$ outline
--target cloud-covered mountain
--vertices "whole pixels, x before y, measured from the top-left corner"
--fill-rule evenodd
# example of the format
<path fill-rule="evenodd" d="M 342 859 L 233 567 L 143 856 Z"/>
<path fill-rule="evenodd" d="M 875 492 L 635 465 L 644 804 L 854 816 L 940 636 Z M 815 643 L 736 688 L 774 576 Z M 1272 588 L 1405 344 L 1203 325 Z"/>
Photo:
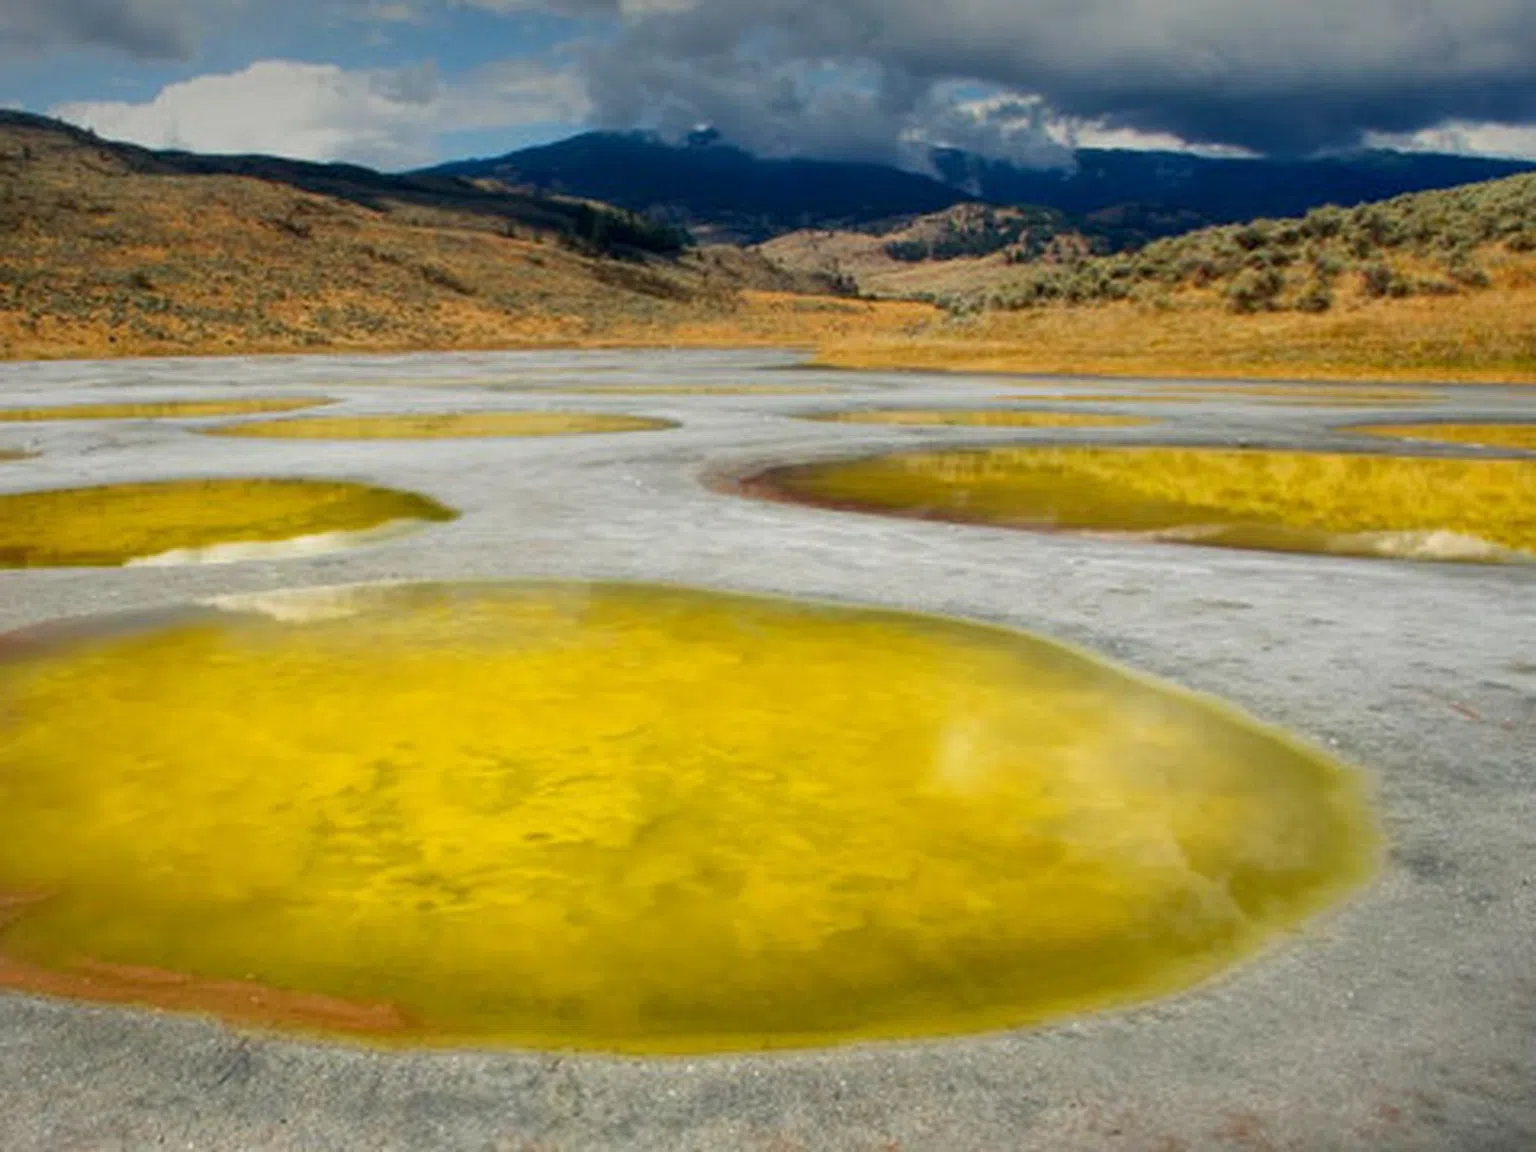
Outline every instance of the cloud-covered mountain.
<path fill-rule="evenodd" d="M 550 145 L 521 150 L 498 158 L 457 162 L 430 170 L 596 199 L 674 219 L 709 236 L 755 241 L 805 227 L 856 227 L 894 217 L 927 213 L 971 200 L 1055 208 L 1125 244 L 1213 224 L 1300 214 L 1325 202 L 1348 206 L 1401 194 L 1497 178 L 1536 168 L 1536 163 L 1428 154 L 1369 152 L 1307 160 L 1213 158 L 1184 153 L 1081 149 L 1070 168 L 1026 167 L 950 149 L 929 153 L 933 177 L 871 163 L 759 157 L 707 135 L 677 146 L 639 133 L 587 133 Z"/>

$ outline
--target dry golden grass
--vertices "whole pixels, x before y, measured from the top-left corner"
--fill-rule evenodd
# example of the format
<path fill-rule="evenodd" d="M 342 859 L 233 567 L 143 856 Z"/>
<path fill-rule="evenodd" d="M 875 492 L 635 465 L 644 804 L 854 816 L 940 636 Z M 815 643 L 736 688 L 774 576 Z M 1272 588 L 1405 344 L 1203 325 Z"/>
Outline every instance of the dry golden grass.
<path fill-rule="evenodd" d="M 1023 311 L 995 311 L 934 321 L 907 335 L 876 334 L 821 345 L 820 360 L 829 365 L 866 368 L 909 368 L 1127 376 L 1536 383 L 1536 259 L 1508 253 L 1491 266 L 1492 284 L 1487 290 L 1456 296 L 1370 299 L 1357 292 L 1342 294 L 1334 310 L 1323 314 L 1288 312 L 1234 314 L 1216 292 L 1185 291 L 1163 307 L 1128 302 L 1080 306 L 1058 305 Z"/>
<path fill-rule="evenodd" d="M 560 346 L 802 345 L 864 332 L 891 333 L 934 310 L 920 305 L 879 306 L 845 298 L 796 296 L 779 288 L 805 284 L 750 254 L 700 251 L 674 259 L 654 254 L 598 255 L 544 224 L 507 218 L 471 201 L 401 202 L 384 193 L 349 199 L 241 174 L 194 175 L 168 170 L 101 143 L 83 143 L 64 132 L 14 127 L 0 131 L 0 358 L 36 359 L 156 355 L 481 349 Z M 551 205 L 525 204 L 535 215 Z"/>
<path fill-rule="evenodd" d="M 943 316 L 933 304 L 905 301 L 870 301 L 744 289 L 725 307 L 682 317 L 674 325 L 664 328 L 619 324 L 589 343 L 617 346 L 663 344 L 688 347 L 815 347 L 868 337 L 899 339 L 912 337 Z"/>
<path fill-rule="evenodd" d="M 1354 299 L 1323 315 L 1287 312 L 1234 315 L 1215 300 L 1192 296 L 1166 311 L 1132 303 L 1076 307 L 1060 306 L 934 321 L 909 334 L 863 334 L 820 344 L 819 362 L 847 368 L 902 368 L 1121 376 L 1536 383 L 1536 273 L 1529 276 L 1506 275 L 1489 290 L 1461 296 L 1379 300 Z"/>

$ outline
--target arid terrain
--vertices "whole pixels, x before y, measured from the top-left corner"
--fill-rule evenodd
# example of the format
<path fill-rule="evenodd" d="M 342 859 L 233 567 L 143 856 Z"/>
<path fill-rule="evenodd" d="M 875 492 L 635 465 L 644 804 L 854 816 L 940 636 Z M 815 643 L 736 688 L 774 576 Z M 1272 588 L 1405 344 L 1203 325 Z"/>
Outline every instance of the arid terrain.
<path fill-rule="evenodd" d="M 1536 0 L 970 0 L 960 5 L 871 0 L 0 0 L 0 1152 L 1536 1152 Z"/>
<path fill-rule="evenodd" d="M 120 419 L 34 421 L 0 426 L 0 449 L 31 454 L 0 466 L 4 493 L 195 478 L 263 496 L 248 478 L 323 480 L 417 495 L 453 512 L 404 534 L 337 539 L 324 548 L 242 546 L 236 562 L 28 568 L 6 573 L 0 627 L 6 634 L 59 620 L 219 603 L 282 604 L 281 591 L 384 582 L 560 580 L 660 583 L 942 614 L 1030 631 L 1239 707 L 1358 770 L 1385 841 L 1372 879 L 1262 952 L 1183 993 L 1016 1030 L 795 1051 L 643 1059 L 490 1045 L 379 1051 L 366 1043 L 272 1033 L 285 1002 L 254 982 L 183 980 L 157 968 L 100 966 L 60 977 L 1 955 L 0 1146 L 7 1152 L 195 1147 L 200 1152 L 419 1149 L 945 1152 L 1239 1152 L 1363 1148 L 1407 1152 L 1515 1152 L 1536 1138 L 1529 1065 L 1536 890 L 1528 882 L 1536 804 L 1529 775 L 1536 624 L 1529 566 L 1238 551 L 1126 536 L 1023 531 L 748 499 L 727 482 L 779 464 L 969 446 L 1190 445 L 1433 457 L 1435 465 L 1519 466 L 1475 445 L 1411 443 L 1350 431 L 1359 422 L 1530 422 L 1536 391 L 1512 387 L 1198 390 L 1124 380 L 1112 405 L 1060 402 L 1061 393 L 1104 391 L 1076 381 L 804 369 L 794 354 L 628 351 L 33 362 L 0 365 L 0 395 L 29 412 L 80 404 L 137 405 Z M 238 420 L 299 420 L 287 414 L 211 415 L 205 406 L 243 399 L 333 402 L 315 413 L 351 421 L 584 412 L 671 421 L 669 430 L 616 434 L 367 441 L 203 435 Z M 797 417 L 890 408 L 1099 411 L 1149 420 L 1115 427 L 921 427 Z M 153 825 L 179 860 L 179 827 L 217 827 L 184 811 Z M 96 728 L 82 719 L 52 726 L 67 759 Z M 782 693 L 749 697 L 747 715 L 799 714 Z M 982 746 L 959 708 L 953 749 Z M 100 827 L 122 828 L 123 806 L 101 804 Z M 172 747 L 197 728 L 152 725 Z M 136 680 L 146 694 L 176 677 Z M 100 513 L 75 523 L 99 535 Z"/>
<path fill-rule="evenodd" d="M 117 145 L 36 117 L 0 118 L 0 357 L 16 359 L 311 351 L 318 352 L 627 346 L 776 346 L 808 349 L 825 365 L 1019 372 L 1536 382 L 1536 177 L 1524 176 L 1353 209 L 1318 209 L 1301 219 L 1215 228 L 1156 242 L 1135 252 L 1093 256 L 1093 238 L 1061 230 L 1050 213 L 962 206 L 885 231 L 795 233 L 758 248 L 690 247 L 678 234 L 619 208 L 442 177 L 387 177 L 355 168 L 158 153 Z"/>
<path fill-rule="evenodd" d="M 258 160 L 215 161 L 113 145 L 47 120 L 0 118 L 0 357 L 41 358 L 246 352 L 435 349 L 608 342 L 780 342 L 793 330 L 817 339 L 847 330 L 900 326 L 927 308 L 878 309 L 859 301 L 787 297 L 826 286 L 819 278 L 790 275 L 749 253 L 727 248 L 681 251 L 670 234 L 615 209 L 567 199 L 482 191 L 465 181 L 381 177 L 365 170 Z"/>

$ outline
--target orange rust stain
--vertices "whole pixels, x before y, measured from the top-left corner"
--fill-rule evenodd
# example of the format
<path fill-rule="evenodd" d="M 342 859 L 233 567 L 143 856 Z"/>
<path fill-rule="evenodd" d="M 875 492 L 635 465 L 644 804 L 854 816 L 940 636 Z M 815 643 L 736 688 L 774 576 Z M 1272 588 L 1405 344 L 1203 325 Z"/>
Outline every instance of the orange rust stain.
<path fill-rule="evenodd" d="M 24 993 L 117 1005 L 130 1005 L 213 1015 L 243 1023 L 299 1031 L 336 1031 L 378 1038 L 397 1037 L 411 1030 L 411 1023 L 395 1005 L 360 1003 L 318 994 L 274 989 L 252 981 L 201 978 L 160 968 L 78 959 L 70 969 L 58 970 L 23 961 L 0 951 L 0 987 Z M 45 893 L 0 893 L 0 929 L 25 915 L 28 909 L 49 899 Z"/>

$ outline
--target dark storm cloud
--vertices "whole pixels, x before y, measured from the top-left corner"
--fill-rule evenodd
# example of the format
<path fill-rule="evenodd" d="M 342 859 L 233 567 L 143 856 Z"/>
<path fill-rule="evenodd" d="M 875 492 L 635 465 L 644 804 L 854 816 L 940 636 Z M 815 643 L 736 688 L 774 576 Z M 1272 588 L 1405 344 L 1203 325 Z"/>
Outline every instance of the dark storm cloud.
<path fill-rule="evenodd" d="M 1265 152 L 1298 152 L 1357 143 L 1369 131 L 1406 132 L 1454 119 L 1523 123 L 1536 120 L 1536 3 L 1531 0 L 1031 0 L 696 0 L 551 0 L 545 6 L 588 17 L 606 13 L 621 21 L 622 31 L 590 60 L 589 78 L 602 120 L 614 124 L 687 118 L 717 122 L 747 143 L 792 136 L 869 153 L 944 126 L 959 131 L 954 94 L 968 82 L 1026 100 L 1036 96 L 1056 113 L 1147 131 L 1170 132 L 1193 142 L 1242 146 Z M 1008 122 L 1013 147 L 1027 142 L 1016 121 Z M 485 7 L 509 6 L 507 0 L 480 0 Z M 855 79 L 839 89 L 838 72 Z"/>
<path fill-rule="evenodd" d="M 179 59 L 189 57 L 196 44 L 195 0 L 0 0 L 0 49 L 13 51 L 55 46 L 89 46 L 115 49 L 143 59 Z"/>

